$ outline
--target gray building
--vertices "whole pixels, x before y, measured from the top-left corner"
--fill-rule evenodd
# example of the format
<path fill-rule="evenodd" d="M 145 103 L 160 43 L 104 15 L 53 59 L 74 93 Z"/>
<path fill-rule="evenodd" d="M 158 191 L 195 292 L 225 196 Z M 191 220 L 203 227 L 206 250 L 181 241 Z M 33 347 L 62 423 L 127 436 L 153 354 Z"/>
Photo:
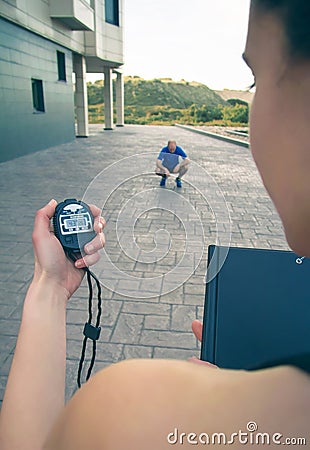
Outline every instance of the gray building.
<path fill-rule="evenodd" d="M 55 145 L 73 140 L 75 136 L 88 137 L 88 113 L 86 79 L 86 72 L 104 74 L 105 129 L 113 129 L 113 93 L 112 74 L 116 72 L 116 101 L 117 119 L 116 126 L 124 126 L 123 76 L 120 67 L 123 63 L 123 13 L 122 0 L 0 0 L 0 161 L 4 161 Z"/>

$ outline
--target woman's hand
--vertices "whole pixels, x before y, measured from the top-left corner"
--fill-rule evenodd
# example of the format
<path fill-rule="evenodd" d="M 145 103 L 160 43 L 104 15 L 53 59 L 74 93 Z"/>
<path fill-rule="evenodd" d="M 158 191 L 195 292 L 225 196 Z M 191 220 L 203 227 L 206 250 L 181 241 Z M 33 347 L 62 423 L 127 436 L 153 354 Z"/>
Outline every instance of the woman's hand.
<path fill-rule="evenodd" d="M 85 273 L 81 268 L 95 264 L 100 258 L 99 250 L 105 245 L 105 238 L 102 231 L 105 225 L 105 221 L 100 215 L 100 209 L 93 205 L 89 205 L 91 211 L 94 217 L 94 229 L 97 233 L 96 237 L 84 247 L 86 255 L 74 263 L 67 258 L 59 241 L 50 229 L 50 219 L 53 217 L 57 203 L 55 200 L 51 200 L 48 204 L 36 212 L 32 238 L 34 250 L 35 262 L 35 268 L 33 282 L 35 284 L 41 282 L 47 283 L 54 286 L 52 288 L 59 288 L 64 291 L 68 300 L 79 286 Z"/>
<path fill-rule="evenodd" d="M 202 322 L 198 320 L 194 320 L 192 323 L 192 330 L 195 336 L 201 344 L 202 340 L 202 332 L 203 326 Z M 218 366 L 206 361 L 204 361 L 195 357 L 193 357 L 189 358 L 189 361 L 192 362 L 205 365 L 206 366 L 214 368 L 218 368 Z"/>
<path fill-rule="evenodd" d="M 198 320 L 194 320 L 192 323 L 192 330 L 195 336 L 201 344 L 202 340 L 202 330 L 203 326 L 202 322 Z"/>

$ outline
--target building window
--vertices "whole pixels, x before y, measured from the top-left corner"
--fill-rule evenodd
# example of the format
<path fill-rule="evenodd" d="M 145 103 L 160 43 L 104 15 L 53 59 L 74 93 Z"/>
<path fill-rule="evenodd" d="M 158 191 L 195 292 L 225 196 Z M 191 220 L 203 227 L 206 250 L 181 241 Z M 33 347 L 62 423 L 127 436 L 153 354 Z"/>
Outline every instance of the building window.
<path fill-rule="evenodd" d="M 94 0 L 84 0 L 84 2 L 88 4 L 93 10 L 94 8 Z"/>
<path fill-rule="evenodd" d="M 57 56 L 58 74 L 58 80 L 61 81 L 66 81 L 66 70 L 65 57 L 65 53 L 61 52 L 57 50 Z"/>
<path fill-rule="evenodd" d="M 44 101 L 43 88 L 43 84 L 42 80 L 36 79 L 31 79 L 32 85 L 32 91 L 33 107 L 36 113 L 37 112 L 45 112 Z"/>
<path fill-rule="evenodd" d="M 106 22 L 107 22 L 114 25 L 119 26 L 119 0 L 105 0 L 105 18 Z"/>

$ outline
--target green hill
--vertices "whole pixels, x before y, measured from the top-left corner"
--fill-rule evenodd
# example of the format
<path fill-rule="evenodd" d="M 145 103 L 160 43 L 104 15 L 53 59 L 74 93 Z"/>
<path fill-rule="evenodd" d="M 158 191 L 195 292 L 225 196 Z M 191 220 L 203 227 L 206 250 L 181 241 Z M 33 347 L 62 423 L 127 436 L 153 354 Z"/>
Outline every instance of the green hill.
<path fill-rule="evenodd" d="M 137 76 L 133 77 L 128 76 L 124 78 L 124 90 L 125 104 L 128 106 L 153 106 L 158 105 L 173 108 L 187 108 L 194 104 L 198 106 L 205 104 L 210 106 L 225 105 L 226 103 L 219 95 L 205 85 L 199 83 L 182 81 L 176 82 L 168 78 L 160 79 L 146 80 Z M 100 104 L 103 103 L 103 80 L 99 80 L 94 83 L 88 83 L 88 101 L 90 105 Z"/>
<path fill-rule="evenodd" d="M 125 76 L 124 81 L 125 113 L 125 123 L 148 124 L 173 124 L 177 121 L 181 123 L 195 124 L 200 123 L 207 123 L 217 121 L 222 121 L 225 108 L 231 109 L 231 106 L 214 91 L 209 88 L 205 85 L 195 82 L 188 82 L 184 80 L 177 82 L 169 78 L 146 80 L 137 76 Z M 103 81 L 99 80 L 93 83 L 87 83 L 88 91 L 89 113 L 89 118 L 91 123 L 101 122 L 104 120 L 103 115 Z M 115 97 L 115 86 L 113 90 Z"/>
<path fill-rule="evenodd" d="M 125 104 L 129 106 L 166 106 L 172 108 L 187 108 L 194 104 L 198 106 L 205 104 L 212 106 L 216 106 L 220 104 L 224 105 L 226 102 L 217 94 L 206 86 L 200 83 L 180 81 L 176 82 L 169 79 L 159 79 L 147 80 L 137 77 L 125 77 L 124 88 Z"/>

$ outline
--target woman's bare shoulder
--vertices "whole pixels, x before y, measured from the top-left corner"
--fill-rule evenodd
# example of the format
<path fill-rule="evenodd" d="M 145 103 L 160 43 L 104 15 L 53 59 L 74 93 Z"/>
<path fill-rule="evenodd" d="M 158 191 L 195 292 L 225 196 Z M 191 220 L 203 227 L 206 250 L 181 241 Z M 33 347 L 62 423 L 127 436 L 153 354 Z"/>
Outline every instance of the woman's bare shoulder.
<path fill-rule="evenodd" d="M 254 372 L 236 371 L 211 368 L 185 361 L 171 360 L 141 360 L 124 361 L 110 366 L 97 374 L 70 400 L 55 432 L 69 434 L 75 442 L 82 443 L 92 435 L 95 443 L 99 441 L 104 443 L 103 448 L 117 450 L 123 448 L 143 448 L 145 444 L 150 450 L 170 448 L 169 439 L 183 439 L 182 448 L 191 448 L 193 444 L 186 440 L 201 436 L 209 436 L 220 434 L 230 440 L 233 434 L 241 432 L 251 434 L 247 427 L 256 425 L 258 433 L 281 433 L 288 436 L 301 436 L 310 439 L 308 428 L 310 420 L 310 378 L 299 370 L 288 367 L 283 367 Z M 238 448 L 236 440 L 233 448 Z M 77 422 L 84 425 L 76 427 Z"/>

